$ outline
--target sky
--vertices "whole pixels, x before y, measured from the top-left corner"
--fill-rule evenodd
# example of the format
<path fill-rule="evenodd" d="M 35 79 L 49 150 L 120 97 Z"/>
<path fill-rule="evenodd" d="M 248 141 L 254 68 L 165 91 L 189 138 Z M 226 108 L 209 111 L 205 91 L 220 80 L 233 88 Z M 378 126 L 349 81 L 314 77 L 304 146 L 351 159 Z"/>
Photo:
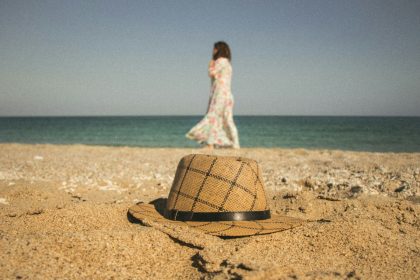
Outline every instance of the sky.
<path fill-rule="evenodd" d="M 339 115 L 420 116 L 420 0 L 360 0 L 220 1 L 216 0 L 164 1 L 60 1 L 0 0 L 0 116 L 197 115 L 205 114 L 210 91 L 210 81 L 206 73 L 214 42 L 225 40 L 231 46 L 233 74 L 232 90 L 235 100 L 234 115 Z"/>

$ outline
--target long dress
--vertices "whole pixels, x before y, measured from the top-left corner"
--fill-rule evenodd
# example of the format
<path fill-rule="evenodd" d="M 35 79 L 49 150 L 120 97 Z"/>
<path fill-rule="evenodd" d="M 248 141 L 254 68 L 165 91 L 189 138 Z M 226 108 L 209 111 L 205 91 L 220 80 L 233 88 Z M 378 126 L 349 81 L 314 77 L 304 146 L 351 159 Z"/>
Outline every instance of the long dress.
<path fill-rule="evenodd" d="M 208 70 L 211 81 L 211 94 L 208 107 L 207 112 L 203 119 L 186 134 L 186 137 L 197 142 L 222 147 L 240 148 L 237 129 L 233 119 L 233 107 L 234 103 L 233 96 L 231 92 L 231 88 L 232 68 L 230 62 L 227 58 L 218 58 L 213 65 L 210 65 Z"/>

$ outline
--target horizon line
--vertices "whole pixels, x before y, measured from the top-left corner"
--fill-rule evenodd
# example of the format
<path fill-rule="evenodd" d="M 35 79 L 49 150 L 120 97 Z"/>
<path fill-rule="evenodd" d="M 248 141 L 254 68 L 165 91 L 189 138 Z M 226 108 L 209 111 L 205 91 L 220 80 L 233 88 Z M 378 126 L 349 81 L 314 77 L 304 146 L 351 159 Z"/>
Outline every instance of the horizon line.
<path fill-rule="evenodd" d="M 165 114 L 161 115 L 149 114 L 143 115 L 3 115 L 5 116 L 0 115 L 0 118 L 75 118 L 82 117 L 86 118 L 93 117 L 91 118 L 110 117 L 200 117 L 204 117 L 203 113 L 198 115 L 192 114 L 179 115 L 175 114 Z M 415 117 L 420 117 L 420 115 L 327 115 L 329 114 L 323 115 L 302 115 L 296 114 L 298 115 L 266 114 L 238 114 L 233 117 L 295 117 L 412 117 L 417 118 Z"/>

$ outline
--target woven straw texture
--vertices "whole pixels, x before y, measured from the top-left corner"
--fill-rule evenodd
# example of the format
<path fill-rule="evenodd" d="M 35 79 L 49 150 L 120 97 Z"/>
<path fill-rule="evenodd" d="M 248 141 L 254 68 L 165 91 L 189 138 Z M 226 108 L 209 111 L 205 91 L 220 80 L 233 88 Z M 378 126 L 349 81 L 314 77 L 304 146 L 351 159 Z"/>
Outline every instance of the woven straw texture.
<path fill-rule="evenodd" d="M 257 164 L 254 160 L 230 157 L 223 157 L 204 155 L 189 155 L 180 160 L 174 180 L 168 199 L 167 209 L 174 209 L 183 211 L 206 212 L 262 211 L 267 209 L 266 197 L 263 184 L 260 179 L 261 174 Z"/>
<path fill-rule="evenodd" d="M 199 212 L 224 212 L 247 211 L 261 211 L 268 210 L 267 202 L 260 169 L 256 161 L 245 158 L 194 154 L 183 157 L 179 162 L 173 183 L 166 204 L 166 209 L 173 210 Z M 213 235 L 222 236 L 245 236 L 270 233 L 289 229 L 302 224 L 303 220 L 289 217 L 277 216 L 265 220 L 245 221 L 192 222 L 173 221 L 163 217 L 163 209 L 158 209 L 157 205 L 140 203 L 129 208 L 129 213 L 136 219 L 141 221 L 146 219 L 162 223 L 173 223 L 191 227 Z"/>

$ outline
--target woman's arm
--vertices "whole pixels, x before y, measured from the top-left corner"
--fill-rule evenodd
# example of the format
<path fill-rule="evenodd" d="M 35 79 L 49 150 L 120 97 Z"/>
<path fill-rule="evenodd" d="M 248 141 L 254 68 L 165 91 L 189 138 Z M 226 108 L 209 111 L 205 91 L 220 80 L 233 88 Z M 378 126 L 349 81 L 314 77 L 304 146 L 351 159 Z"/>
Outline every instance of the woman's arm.
<path fill-rule="evenodd" d="M 214 78 L 216 78 L 216 75 L 220 73 L 223 67 L 223 64 L 222 64 L 220 59 L 216 60 L 211 60 L 209 64 L 208 71 L 208 73 L 209 77 Z"/>

